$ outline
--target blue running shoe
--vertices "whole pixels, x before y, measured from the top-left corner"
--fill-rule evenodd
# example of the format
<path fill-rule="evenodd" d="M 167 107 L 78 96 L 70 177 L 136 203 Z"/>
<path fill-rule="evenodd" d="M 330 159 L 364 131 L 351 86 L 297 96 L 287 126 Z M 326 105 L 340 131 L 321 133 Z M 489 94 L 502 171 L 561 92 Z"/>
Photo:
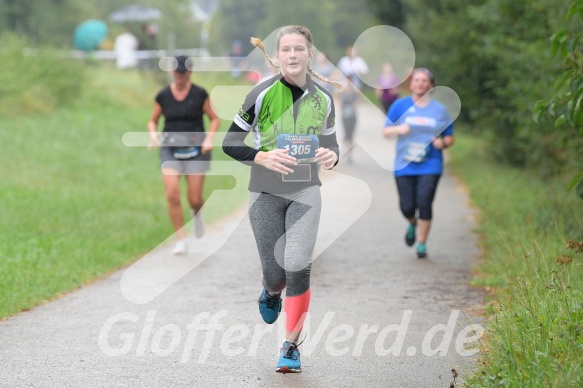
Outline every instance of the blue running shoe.
<path fill-rule="evenodd" d="M 282 349 L 280 351 L 280 357 L 276 371 L 280 373 L 300 373 L 301 369 L 300 354 L 296 344 L 292 342 L 284 341 Z"/>
<path fill-rule="evenodd" d="M 420 258 L 426 258 L 427 256 L 427 249 L 425 243 L 421 242 L 420 241 L 417 245 L 417 257 Z"/>
<path fill-rule="evenodd" d="M 268 293 L 267 290 L 263 289 L 258 300 L 260 313 L 263 319 L 266 323 L 271 324 L 276 321 L 281 310 L 282 305 L 281 292 L 277 295 L 273 296 Z"/>
<path fill-rule="evenodd" d="M 405 241 L 407 246 L 411 246 L 415 243 L 416 237 L 416 225 L 410 224 L 409 223 L 405 237 Z"/>

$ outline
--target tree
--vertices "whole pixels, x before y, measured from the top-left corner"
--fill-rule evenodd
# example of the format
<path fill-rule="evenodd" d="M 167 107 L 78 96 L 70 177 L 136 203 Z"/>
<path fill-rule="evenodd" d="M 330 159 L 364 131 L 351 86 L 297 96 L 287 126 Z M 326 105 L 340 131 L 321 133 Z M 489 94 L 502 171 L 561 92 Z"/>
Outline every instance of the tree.
<path fill-rule="evenodd" d="M 354 45 L 355 42 L 365 30 L 379 24 L 390 24 L 382 19 L 378 19 L 371 11 L 369 7 L 363 5 L 362 3 L 351 0 L 339 0 L 330 2 L 330 12 L 327 16 L 334 15 L 332 22 L 332 28 L 336 47 L 327 49 L 331 56 L 338 59 L 344 55 L 346 47 Z"/>
<path fill-rule="evenodd" d="M 558 79 L 555 86 L 555 91 L 548 99 L 539 101 L 533 110 L 534 118 L 537 123 L 543 123 L 547 120 L 552 120 L 556 129 L 567 134 L 573 145 L 582 144 L 583 132 L 583 34 L 581 30 L 583 18 L 583 0 L 574 0 L 568 10 L 567 18 L 568 24 L 556 32 L 551 38 L 551 52 L 553 56 L 560 56 L 562 64 L 563 73 Z M 572 179 L 570 188 L 576 187 L 576 192 L 583 200 L 583 169 L 579 166 L 579 170 Z M 576 155 L 580 158 L 583 153 L 583 145 L 578 148 Z"/>
<path fill-rule="evenodd" d="M 266 36 L 270 34 L 275 30 L 286 25 L 302 25 L 308 27 L 312 34 L 315 46 L 321 50 L 327 50 L 335 45 L 335 40 L 332 31 L 332 19 L 330 16 L 332 12 L 329 1 L 315 2 L 293 2 L 285 0 L 276 0 L 265 3 L 265 9 L 266 13 L 265 18 L 259 25 L 259 30 L 262 36 Z"/>
<path fill-rule="evenodd" d="M 401 0 L 367 0 L 368 9 L 369 9 L 371 13 L 375 15 L 379 22 L 404 30 L 406 22 L 405 8 Z"/>
<path fill-rule="evenodd" d="M 250 0 L 243 2 L 235 0 L 221 0 L 219 9 L 212 22 L 211 33 L 211 45 L 213 53 L 221 54 L 227 54 L 233 40 L 238 39 L 243 42 L 244 53 L 247 54 L 255 48 L 249 43 L 249 37 L 256 36 L 264 38 L 280 27 L 291 24 L 298 24 L 307 26 L 313 33 L 316 47 L 326 51 L 332 60 L 340 57 L 343 53 L 346 46 L 353 44 L 360 34 L 367 28 L 379 23 L 369 9 L 360 3 L 349 0 L 325 0 L 318 2 L 310 2 L 306 1 L 294 2 L 279 0 L 267 2 L 263 0 Z"/>
<path fill-rule="evenodd" d="M 546 0 L 528 0 L 517 2 L 513 0 L 443 0 L 436 2 L 429 0 L 415 0 L 410 3 L 410 13 L 407 17 L 407 30 L 416 48 L 418 65 L 428 66 L 434 69 L 439 84 L 452 87 L 460 96 L 462 104 L 462 117 L 468 120 L 491 140 L 490 150 L 498 160 L 506 161 L 516 166 L 531 168 L 546 177 L 566 173 L 576 162 L 580 147 L 572 137 L 549 126 L 535 124 L 530 118 L 534 102 L 546 97 L 553 88 L 554 81 L 561 73 L 561 66 L 551 57 L 547 45 L 548 38 L 561 24 L 561 15 L 566 14 L 568 4 Z"/>
<path fill-rule="evenodd" d="M 218 10 L 211 22 L 210 37 L 210 42 L 211 52 L 215 55 L 228 55 L 231 47 L 231 43 L 235 40 L 240 40 L 243 45 L 243 54 L 247 54 L 252 51 L 254 47 L 249 41 L 250 37 L 259 35 L 258 27 L 265 18 L 266 12 L 263 0 L 248 0 L 244 2 L 237 0 L 222 0 Z"/>

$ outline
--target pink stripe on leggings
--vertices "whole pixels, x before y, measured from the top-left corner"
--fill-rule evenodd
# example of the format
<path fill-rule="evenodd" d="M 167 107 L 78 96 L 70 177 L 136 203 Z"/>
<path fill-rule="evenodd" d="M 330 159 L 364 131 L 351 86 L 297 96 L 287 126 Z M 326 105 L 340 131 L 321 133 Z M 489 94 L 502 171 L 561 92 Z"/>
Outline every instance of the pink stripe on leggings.
<path fill-rule="evenodd" d="M 308 312 L 311 296 L 311 290 L 309 289 L 301 295 L 295 296 L 285 297 L 284 310 L 286 314 L 286 330 L 290 332 L 298 332 L 302 329 L 306 313 Z"/>

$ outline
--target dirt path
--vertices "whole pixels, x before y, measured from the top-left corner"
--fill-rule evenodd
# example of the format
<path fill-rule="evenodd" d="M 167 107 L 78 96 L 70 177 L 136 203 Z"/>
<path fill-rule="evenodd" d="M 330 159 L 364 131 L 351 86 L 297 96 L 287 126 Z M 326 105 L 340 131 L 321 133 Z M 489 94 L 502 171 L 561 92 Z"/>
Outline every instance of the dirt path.
<path fill-rule="evenodd" d="M 109 386 L 155 387 L 166 386 L 230 386 L 371 387 L 449 387 L 453 367 L 463 375 L 472 368 L 473 357 L 459 354 L 464 326 L 480 321 L 474 314 L 483 297 L 468 285 L 478 248 L 467 198 L 454 178 L 447 172 L 440 182 L 434 208 L 434 221 L 428 247 L 429 259 L 419 261 L 403 241 L 406 224 L 399 212 L 393 174 L 382 167 L 390 160 L 390 143 L 379 136 L 382 114 L 369 105 L 361 108 L 354 165 L 343 164 L 325 175 L 322 189 L 324 208 L 312 278 L 312 299 L 308 336 L 301 348 L 303 373 L 294 376 L 274 373 L 283 327 L 263 325 L 257 310 L 260 271 L 259 260 L 245 210 L 212 227 L 203 239 L 190 241 L 192 255 L 181 258 L 172 257 L 167 244 L 134 266 L 54 301 L 0 322 L 0 386 Z"/>

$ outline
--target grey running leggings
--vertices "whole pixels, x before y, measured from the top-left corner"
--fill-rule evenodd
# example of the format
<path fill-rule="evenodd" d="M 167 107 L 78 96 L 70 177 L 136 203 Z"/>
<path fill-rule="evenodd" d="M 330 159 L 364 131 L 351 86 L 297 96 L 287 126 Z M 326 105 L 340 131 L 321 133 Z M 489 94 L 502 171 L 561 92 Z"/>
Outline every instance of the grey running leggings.
<path fill-rule="evenodd" d="M 310 186 L 299 191 L 287 194 L 250 193 L 249 218 L 257 245 L 261 262 L 263 275 L 263 285 L 267 291 L 278 292 L 286 288 L 286 297 L 301 295 L 309 289 L 310 283 L 310 272 L 313 252 L 316 240 L 321 211 L 321 198 L 319 186 Z"/>

